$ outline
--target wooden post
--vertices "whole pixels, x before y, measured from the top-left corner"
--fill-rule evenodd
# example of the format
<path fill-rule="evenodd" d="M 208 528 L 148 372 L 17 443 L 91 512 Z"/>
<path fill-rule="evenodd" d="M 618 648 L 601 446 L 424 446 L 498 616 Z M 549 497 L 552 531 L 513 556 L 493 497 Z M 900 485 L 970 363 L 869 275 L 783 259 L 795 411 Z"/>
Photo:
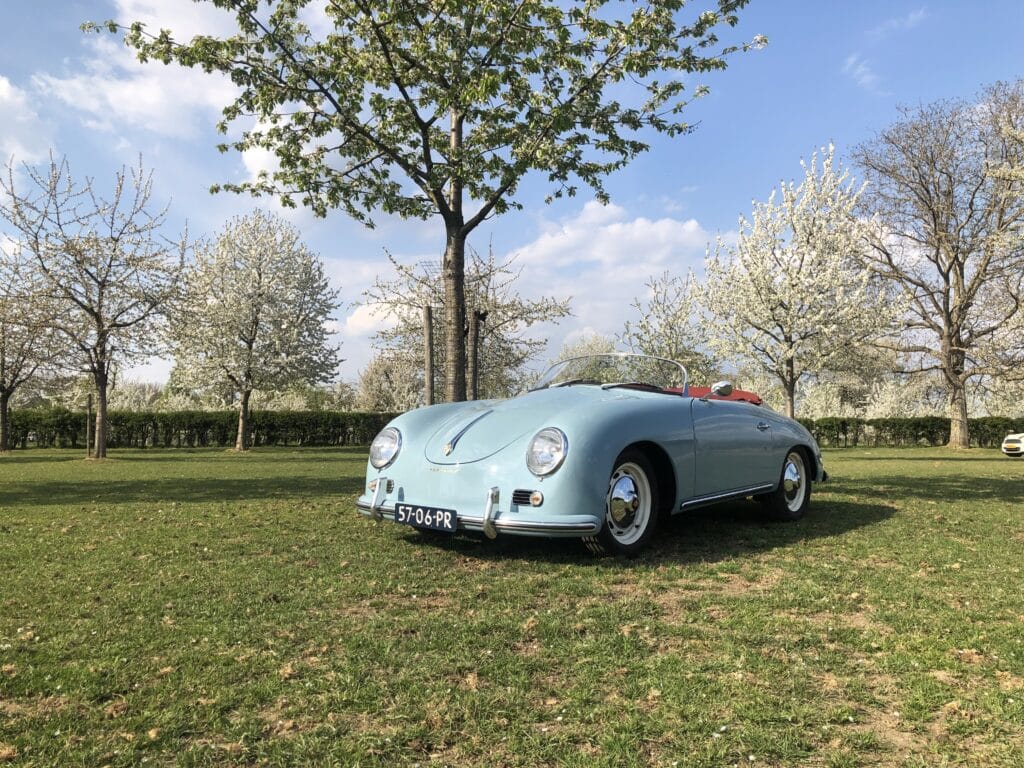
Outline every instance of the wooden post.
<path fill-rule="evenodd" d="M 476 400 L 478 396 L 478 379 L 479 361 L 478 357 L 479 325 L 481 318 L 481 313 L 475 310 L 469 315 L 469 330 L 467 344 L 467 400 Z"/>
<path fill-rule="evenodd" d="M 432 308 L 427 304 L 423 308 L 424 354 L 425 405 L 433 405 L 435 401 L 434 388 L 434 354 L 432 316 Z"/>
<path fill-rule="evenodd" d="M 93 456 L 92 448 L 93 402 L 93 396 L 90 392 L 87 397 L 86 439 L 87 460 Z"/>

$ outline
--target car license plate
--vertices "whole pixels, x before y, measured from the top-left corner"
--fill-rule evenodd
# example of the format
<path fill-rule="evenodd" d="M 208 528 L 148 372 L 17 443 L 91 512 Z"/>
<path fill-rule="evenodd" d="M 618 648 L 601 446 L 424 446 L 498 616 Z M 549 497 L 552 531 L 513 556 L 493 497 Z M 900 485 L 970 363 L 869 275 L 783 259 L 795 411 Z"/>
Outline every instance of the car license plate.
<path fill-rule="evenodd" d="M 455 511 L 411 504 L 401 503 L 395 505 L 395 522 L 405 524 L 420 528 L 424 528 L 455 533 L 457 529 L 457 515 Z"/>

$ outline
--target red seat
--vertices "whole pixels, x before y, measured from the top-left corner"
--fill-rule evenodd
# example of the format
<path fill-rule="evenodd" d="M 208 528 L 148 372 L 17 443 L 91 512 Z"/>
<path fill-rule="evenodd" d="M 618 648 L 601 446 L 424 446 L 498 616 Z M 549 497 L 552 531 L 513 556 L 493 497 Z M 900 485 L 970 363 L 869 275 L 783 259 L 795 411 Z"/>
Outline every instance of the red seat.
<path fill-rule="evenodd" d="M 748 402 L 757 405 L 763 405 L 762 399 L 755 393 L 739 389 L 734 389 L 731 394 L 725 397 L 710 394 L 710 387 L 694 386 L 689 386 L 689 396 L 697 398 L 702 398 L 706 396 L 710 399 Z M 664 391 L 677 394 L 682 394 L 682 388 L 678 387 L 671 387 Z"/>

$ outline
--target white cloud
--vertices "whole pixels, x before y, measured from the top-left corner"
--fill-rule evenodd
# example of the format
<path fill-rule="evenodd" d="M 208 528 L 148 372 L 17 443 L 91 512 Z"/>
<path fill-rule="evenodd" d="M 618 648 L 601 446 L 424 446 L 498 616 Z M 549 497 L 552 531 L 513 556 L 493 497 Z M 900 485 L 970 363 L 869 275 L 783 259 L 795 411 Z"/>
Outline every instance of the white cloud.
<path fill-rule="evenodd" d="M 868 36 L 876 40 L 882 39 L 896 32 L 912 29 L 918 26 L 928 16 L 926 8 L 922 7 L 903 16 L 890 18 L 885 20 L 867 32 Z"/>
<path fill-rule="evenodd" d="M 565 341 L 575 339 L 588 332 L 613 336 L 621 331 L 626 320 L 634 317 L 633 298 L 647 295 L 645 281 L 666 271 L 685 275 L 689 270 L 702 271 L 706 250 L 716 237 L 693 219 L 631 217 L 624 207 L 589 202 L 576 215 L 556 223 L 543 223 L 541 234 L 533 241 L 512 251 L 523 270 L 516 288 L 523 296 L 549 295 L 559 298 L 572 297 L 571 308 L 574 314 L 555 327 L 538 328 L 536 333 L 550 336 L 549 352 L 552 357 Z M 735 238 L 731 232 L 725 239 Z"/>
<path fill-rule="evenodd" d="M 27 93 L 13 84 L 5 77 L 0 74 L 0 114 L 4 115 L 4 119 L 0 122 L 0 162 L 6 162 L 13 157 L 16 162 L 36 163 L 46 157 L 50 144 L 51 131 L 40 118 Z"/>
<path fill-rule="evenodd" d="M 33 76 L 33 85 L 42 97 L 54 99 L 82 113 L 83 125 L 92 130 L 118 131 L 127 128 L 140 128 L 161 135 L 179 138 L 196 135 L 201 128 L 212 127 L 222 108 L 232 101 L 238 89 L 224 76 L 157 62 L 141 63 L 119 37 L 103 31 L 85 41 L 90 54 L 66 73 L 39 72 Z M 182 0 L 116 0 L 114 19 L 121 23 L 142 22 L 153 34 L 163 28 L 171 30 L 177 39 L 187 40 L 198 34 L 227 34 L 235 29 L 231 15 L 209 4 L 199 4 Z"/>
<path fill-rule="evenodd" d="M 371 337 L 377 332 L 393 326 L 395 322 L 393 317 L 387 313 L 386 309 L 377 305 L 358 305 L 345 319 L 341 332 L 348 337 Z"/>
<path fill-rule="evenodd" d="M 86 60 L 82 71 L 64 76 L 42 73 L 33 76 L 33 84 L 41 96 L 55 99 L 82 113 L 84 125 L 91 129 L 113 131 L 129 128 L 141 128 L 162 135 L 180 138 L 195 136 L 202 125 L 212 127 L 220 112 L 234 97 L 237 89 L 223 76 L 156 63 L 141 64 L 124 46 L 110 38 L 102 37 L 90 42 L 94 55 Z"/>
<path fill-rule="evenodd" d="M 555 224 L 545 224 L 541 235 L 531 243 L 517 250 L 519 263 L 525 265 L 541 265 L 547 268 L 581 264 L 599 265 L 604 268 L 616 268 L 630 264 L 663 265 L 662 269 L 672 264 L 679 253 L 699 250 L 701 254 L 711 237 L 696 220 L 629 218 L 626 209 L 613 204 L 606 206 L 592 200 L 575 216 Z"/>
<path fill-rule="evenodd" d="M 121 24 L 128 24 L 138 21 L 145 25 L 148 31 L 155 34 L 161 29 L 170 29 L 177 40 L 188 40 L 199 34 L 210 34 L 223 35 L 233 33 L 237 28 L 232 14 L 209 3 L 198 3 L 193 0 L 114 0 L 115 12 L 113 18 Z"/>
<path fill-rule="evenodd" d="M 842 72 L 853 80 L 862 89 L 873 92 L 877 92 L 880 80 L 878 75 L 874 71 L 868 61 L 859 53 L 853 53 L 847 57 L 842 68 Z"/>

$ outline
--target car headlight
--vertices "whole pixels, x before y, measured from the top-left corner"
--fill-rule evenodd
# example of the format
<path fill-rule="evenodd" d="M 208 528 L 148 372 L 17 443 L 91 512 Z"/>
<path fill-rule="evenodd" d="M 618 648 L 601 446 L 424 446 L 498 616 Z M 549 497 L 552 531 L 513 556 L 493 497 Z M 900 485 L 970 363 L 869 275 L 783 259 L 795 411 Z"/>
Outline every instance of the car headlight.
<path fill-rule="evenodd" d="M 370 448 L 370 462 L 375 469 L 382 469 L 390 465 L 396 458 L 401 448 L 401 433 L 393 427 L 386 427 L 374 439 Z"/>
<path fill-rule="evenodd" d="M 538 476 L 548 475 L 556 470 L 563 462 L 568 450 L 568 441 L 566 435 L 558 428 L 545 428 L 536 434 L 532 439 L 527 452 L 527 466 L 532 473 Z"/>

